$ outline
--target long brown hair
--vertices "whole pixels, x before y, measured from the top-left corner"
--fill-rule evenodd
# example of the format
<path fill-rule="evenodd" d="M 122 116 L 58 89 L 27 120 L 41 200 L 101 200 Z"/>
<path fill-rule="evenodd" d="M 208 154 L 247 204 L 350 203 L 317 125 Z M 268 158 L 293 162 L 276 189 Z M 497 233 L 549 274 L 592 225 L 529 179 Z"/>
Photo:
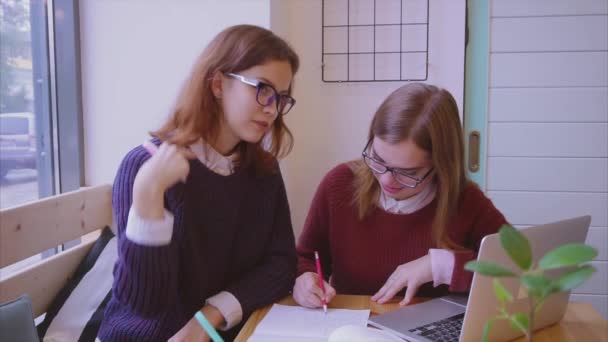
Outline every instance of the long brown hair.
<path fill-rule="evenodd" d="M 468 182 L 464 167 L 464 148 L 462 130 L 456 102 L 448 91 L 431 85 L 420 83 L 413 83 L 401 87 L 389 95 L 376 111 L 370 126 L 369 139 L 376 137 L 390 143 L 397 143 L 410 139 L 419 147 L 430 154 L 435 172 L 434 180 L 437 184 L 437 207 L 432 227 L 432 235 L 437 246 L 441 248 L 456 249 L 462 248 L 453 242 L 447 234 L 446 227 L 449 219 L 457 209 L 459 198 Z M 362 161 L 357 161 L 355 168 L 355 195 L 354 200 L 360 219 L 365 218 L 376 205 L 380 191 L 378 183 L 372 172 Z"/>
<path fill-rule="evenodd" d="M 149 133 L 155 138 L 185 147 L 200 138 L 212 145 L 218 138 L 222 115 L 222 109 L 211 88 L 212 79 L 216 73 L 236 73 L 270 61 L 288 61 L 294 76 L 299 67 L 299 58 L 288 43 L 267 29 L 251 25 L 236 25 L 228 28 L 219 33 L 206 47 L 196 61 L 190 76 L 186 81 L 177 100 L 171 115 L 159 130 Z M 247 168 L 252 167 L 259 172 L 271 172 L 275 167 L 274 158 L 282 158 L 291 151 L 293 144 L 293 135 L 285 124 L 282 116 L 279 113 L 272 126 L 270 143 L 265 150 L 261 142 L 255 143 L 240 142 L 237 147 L 239 154 L 239 167 Z M 291 96 L 294 81 L 288 90 Z"/>

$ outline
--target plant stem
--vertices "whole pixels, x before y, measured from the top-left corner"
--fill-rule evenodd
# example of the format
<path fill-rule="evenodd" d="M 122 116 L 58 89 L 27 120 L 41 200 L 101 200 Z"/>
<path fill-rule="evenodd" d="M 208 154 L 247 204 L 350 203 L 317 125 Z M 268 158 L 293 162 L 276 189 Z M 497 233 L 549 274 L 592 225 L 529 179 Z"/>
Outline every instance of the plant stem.
<path fill-rule="evenodd" d="M 507 320 L 508 320 L 514 324 L 520 331 L 524 332 L 524 334 L 526 338 L 527 341 L 530 342 L 532 341 L 532 334 L 530 333 L 529 326 L 526 330 L 517 320 L 513 320 L 508 316 L 507 315 Z"/>
<path fill-rule="evenodd" d="M 534 322 L 534 318 L 536 306 L 534 302 L 534 299 L 532 295 L 529 295 L 530 305 L 530 312 L 529 316 L 528 329 L 527 340 L 528 342 L 532 342 L 533 340 Z"/>

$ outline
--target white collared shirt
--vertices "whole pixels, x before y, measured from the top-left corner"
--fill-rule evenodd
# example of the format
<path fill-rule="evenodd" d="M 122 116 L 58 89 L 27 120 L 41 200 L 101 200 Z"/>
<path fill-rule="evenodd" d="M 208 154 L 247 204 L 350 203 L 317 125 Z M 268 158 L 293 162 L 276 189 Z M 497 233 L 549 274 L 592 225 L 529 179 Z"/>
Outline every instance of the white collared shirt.
<path fill-rule="evenodd" d="M 236 152 L 228 156 L 225 156 L 216 151 L 211 145 L 204 143 L 202 139 L 200 139 L 189 146 L 191 151 L 197 156 L 198 160 L 215 173 L 225 176 L 230 175 L 234 173 L 234 164 L 238 158 L 238 153 Z"/>
<path fill-rule="evenodd" d="M 378 202 L 378 206 L 388 212 L 396 214 L 409 214 L 418 211 L 430 203 L 435 198 L 436 190 L 436 185 L 433 183 L 429 183 L 422 191 L 411 197 L 401 200 L 397 200 L 388 196 L 382 191 L 381 191 Z"/>

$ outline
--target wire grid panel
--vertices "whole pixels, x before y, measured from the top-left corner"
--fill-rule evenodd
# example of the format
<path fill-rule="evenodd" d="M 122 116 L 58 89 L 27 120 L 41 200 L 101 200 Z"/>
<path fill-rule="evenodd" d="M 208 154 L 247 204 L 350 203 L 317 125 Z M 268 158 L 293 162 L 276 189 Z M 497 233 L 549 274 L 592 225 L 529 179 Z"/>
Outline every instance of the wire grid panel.
<path fill-rule="evenodd" d="M 428 79 L 429 0 L 323 0 L 322 9 L 322 55 L 323 65 L 322 78 L 324 82 L 363 82 L 386 81 L 424 81 Z"/>

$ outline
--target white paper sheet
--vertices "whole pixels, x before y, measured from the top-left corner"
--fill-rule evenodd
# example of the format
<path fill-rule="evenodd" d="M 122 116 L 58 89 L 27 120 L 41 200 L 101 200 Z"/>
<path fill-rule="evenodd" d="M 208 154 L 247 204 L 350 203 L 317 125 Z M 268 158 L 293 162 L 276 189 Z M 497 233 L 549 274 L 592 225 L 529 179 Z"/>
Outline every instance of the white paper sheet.
<path fill-rule="evenodd" d="M 307 342 L 326 341 L 333 330 L 344 325 L 356 325 L 365 327 L 370 314 L 370 310 L 328 309 L 326 315 L 322 309 L 310 309 L 298 306 L 291 306 L 274 304 L 269 312 L 258 325 L 252 336 L 250 337 L 249 342 L 274 341 L 288 341 Z"/>

